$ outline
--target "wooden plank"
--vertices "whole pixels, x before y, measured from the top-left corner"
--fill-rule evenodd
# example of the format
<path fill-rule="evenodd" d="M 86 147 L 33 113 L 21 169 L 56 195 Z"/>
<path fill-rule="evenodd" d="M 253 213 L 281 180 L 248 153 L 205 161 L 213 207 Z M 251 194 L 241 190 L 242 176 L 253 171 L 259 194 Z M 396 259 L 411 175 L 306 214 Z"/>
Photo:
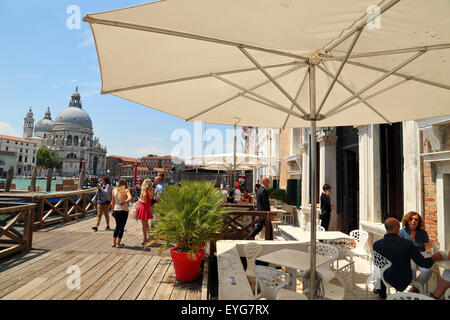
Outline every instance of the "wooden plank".
<path fill-rule="evenodd" d="M 187 292 L 190 286 L 188 283 L 179 282 L 178 279 L 175 284 L 171 295 L 170 300 L 185 300 L 186 298 Z"/>
<path fill-rule="evenodd" d="M 56 254 L 51 252 L 47 252 L 35 258 L 29 260 L 25 260 L 25 262 L 24 263 L 13 266 L 7 270 L 0 272 L 0 289 L 5 282 L 5 281 L 10 280 L 16 276 L 18 274 L 23 274 L 27 273 L 30 268 L 39 263 L 42 263 L 43 260 L 49 260 L 49 259 L 58 257 L 58 256 L 63 253 L 58 253 Z"/>
<path fill-rule="evenodd" d="M 190 287 L 188 288 L 186 296 L 186 300 L 200 300 L 201 298 L 201 281 L 197 280 L 196 281 L 191 283 Z"/>
<path fill-rule="evenodd" d="M 117 255 L 97 254 L 95 258 L 84 265 L 80 266 L 82 278 L 81 281 L 81 286 L 80 290 L 71 290 L 64 286 L 58 293 L 50 298 L 52 300 L 74 300 L 86 290 L 87 290 L 92 283 L 100 276 L 102 275 L 105 269 L 117 262 L 119 258 Z"/>
<path fill-rule="evenodd" d="M 152 257 L 145 267 L 122 296 L 119 300 L 134 300 L 138 297 L 144 286 L 152 275 L 155 269 L 160 262 L 161 258 L 157 256 L 152 256 Z"/>
<path fill-rule="evenodd" d="M 44 277 L 48 280 L 39 286 L 39 287 L 19 297 L 22 300 L 30 300 L 35 297 L 39 295 L 45 291 L 50 288 L 54 288 L 58 282 L 62 281 L 66 281 L 69 275 L 67 273 L 67 268 L 73 265 L 80 267 L 81 265 L 94 258 L 95 254 L 89 255 L 82 253 L 79 254 L 75 255 L 65 263 L 56 268 L 51 270 L 40 277 Z"/>
<path fill-rule="evenodd" d="M 130 257 L 123 266 L 113 274 L 111 278 L 108 279 L 103 286 L 92 295 L 88 300 L 105 300 L 116 287 L 127 275 L 130 272 L 135 268 L 137 264 L 142 258 L 142 256 L 135 255 Z"/>
<path fill-rule="evenodd" d="M 150 278 L 145 285 L 136 300 L 152 300 L 155 294 L 159 287 L 161 282 L 169 267 L 171 263 L 171 259 L 162 258 L 155 269 Z"/>
<path fill-rule="evenodd" d="M 76 291 L 67 287 L 67 279 L 69 275 L 64 271 L 61 276 L 52 283 L 53 284 L 41 292 L 37 294 L 32 297 L 33 300 L 47 300 L 54 299 L 54 297 L 62 292 L 65 294 L 72 291 Z M 106 256 L 96 255 L 88 255 L 76 264 L 80 269 L 80 277 L 81 282 L 80 285 L 82 288 L 84 284 L 85 272 L 93 267 L 99 263 Z"/>
<path fill-rule="evenodd" d="M 103 286 L 106 282 L 110 278 L 125 264 L 127 260 L 127 256 L 122 255 L 118 261 L 110 268 L 103 273 L 92 285 L 90 285 L 88 289 L 84 291 L 81 295 L 77 297 L 77 300 L 86 300 L 90 298 L 97 290 Z"/>
<path fill-rule="evenodd" d="M 18 300 L 21 296 L 26 294 L 28 292 L 32 291 L 37 287 L 38 287 L 44 283 L 48 280 L 47 278 L 39 277 L 32 280 L 19 288 L 15 290 L 3 297 L 2 296 L 2 300 Z"/>
<path fill-rule="evenodd" d="M 43 253 L 36 250 L 32 250 L 26 255 L 15 258 L 5 261 L 3 265 L 0 268 L 0 281 L 5 277 L 6 277 L 13 272 L 29 266 L 32 264 L 37 262 L 43 259 L 47 259 L 52 253 L 50 252 L 45 252 Z"/>
<path fill-rule="evenodd" d="M 36 277 L 37 277 L 42 273 L 49 268 L 53 268 L 56 267 L 64 262 L 67 255 L 62 255 L 55 259 L 53 258 L 44 261 L 35 265 L 32 268 L 28 269 L 26 273 L 13 276 L 11 280 L 0 284 L 1 289 L 0 292 L 0 297 L 2 297 L 22 286 Z"/>
<path fill-rule="evenodd" d="M 153 298 L 155 300 L 170 300 L 170 298 L 176 282 L 176 278 L 175 273 L 173 262 L 171 260 L 171 262 L 168 269 L 161 282 L 158 289 L 155 294 Z"/>
<path fill-rule="evenodd" d="M 141 259 L 136 265 L 120 283 L 114 288 L 109 296 L 107 296 L 106 300 L 119 300 L 132 283 L 140 273 L 145 266 L 149 262 L 152 257 L 150 256 L 141 256 Z"/>

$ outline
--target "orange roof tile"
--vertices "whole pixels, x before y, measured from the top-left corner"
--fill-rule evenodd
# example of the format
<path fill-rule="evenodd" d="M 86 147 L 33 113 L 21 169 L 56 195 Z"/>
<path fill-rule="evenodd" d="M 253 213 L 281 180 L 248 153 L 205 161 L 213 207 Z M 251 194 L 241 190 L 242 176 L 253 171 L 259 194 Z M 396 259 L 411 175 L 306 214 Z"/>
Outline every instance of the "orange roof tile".
<path fill-rule="evenodd" d="M 16 141 L 28 143 L 31 143 L 36 144 L 36 143 L 30 140 L 18 137 L 7 136 L 5 135 L 0 135 L 0 139 L 3 139 Z"/>

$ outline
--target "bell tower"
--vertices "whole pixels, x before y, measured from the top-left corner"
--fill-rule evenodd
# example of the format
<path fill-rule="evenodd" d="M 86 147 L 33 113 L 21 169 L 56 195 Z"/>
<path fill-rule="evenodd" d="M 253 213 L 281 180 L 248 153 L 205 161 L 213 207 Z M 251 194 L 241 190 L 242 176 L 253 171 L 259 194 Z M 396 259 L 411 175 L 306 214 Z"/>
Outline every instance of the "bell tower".
<path fill-rule="evenodd" d="M 26 117 L 24 118 L 23 137 L 24 138 L 28 139 L 33 137 L 34 122 L 33 113 L 30 106 L 29 112 L 28 110 Z"/>

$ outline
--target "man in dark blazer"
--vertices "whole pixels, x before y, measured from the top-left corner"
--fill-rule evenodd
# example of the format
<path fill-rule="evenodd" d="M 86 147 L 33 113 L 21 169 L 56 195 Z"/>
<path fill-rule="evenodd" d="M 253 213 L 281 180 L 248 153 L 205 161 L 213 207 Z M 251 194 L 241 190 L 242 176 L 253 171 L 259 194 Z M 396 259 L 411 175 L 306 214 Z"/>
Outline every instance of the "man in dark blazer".
<path fill-rule="evenodd" d="M 257 211 L 270 211 L 270 204 L 269 197 L 268 193 L 266 189 L 269 185 L 271 180 L 267 177 L 263 177 L 261 183 L 262 181 L 262 185 L 258 188 L 256 195 L 257 205 Z M 251 232 L 250 236 L 254 238 L 262 229 L 265 225 L 265 219 L 259 223 L 258 224 L 255 229 Z M 273 240 L 273 228 L 271 222 L 270 225 L 270 240 Z"/>
<path fill-rule="evenodd" d="M 431 268 L 434 262 L 441 261 L 442 257 L 438 252 L 429 258 L 425 258 L 413 243 L 413 242 L 403 239 L 398 236 L 400 229 L 400 222 L 396 219 L 391 217 L 386 219 L 384 224 L 385 224 L 386 233 L 383 239 L 376 241 L 373 245 L 373 249 L 389 260 L 393 265 L 384 272 L 384 278 L 386 282 L 399 291 L 405 290 L 412 280 L 411 259 L 419 266 L 427 268 Z M 375 293 L 380 295 L 381 298 L 386 298 L 386 288 L 383 282 L 378 279 L 376 289 L 373 289 Z"/>

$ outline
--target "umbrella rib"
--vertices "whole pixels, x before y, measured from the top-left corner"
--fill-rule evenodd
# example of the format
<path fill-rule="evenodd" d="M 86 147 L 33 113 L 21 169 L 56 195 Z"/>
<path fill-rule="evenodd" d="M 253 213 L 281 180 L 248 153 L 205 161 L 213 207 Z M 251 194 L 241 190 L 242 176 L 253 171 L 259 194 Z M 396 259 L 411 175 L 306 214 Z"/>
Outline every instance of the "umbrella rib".
<path fill-rule="evenodd" d="M 268 105 L 271 107 L 297 117 L 301 119 L 304 119 L 304 117 L 296 112 L 292 111 L 285 107 L 261 95 L 251 91 L 235 83 L 216 74 L 212 73 L 211 75 L 216 78 L 228 84 L 256 97 L 269 103 Z"/>
<path fill-rule="evenodd" d="M 361 102 L 363 103 L 385 121 L 390 124 L 393 123 L 390 121 L 367 102 L 366 100 L 368 97 L 363 99 L 362 97 L 358 95 L 357 98 L 361 101 L 351 105 L 352 106 L 358 104 Z M 346 85 L 341 80 L 337 80 L 338 84 L 339 84 L 348 91 L 352 94 L 356 93 Z M 317 67 L 323 72 L 331 78 L 334 76 L 325 68 L 327 67 L 324 68 L 319 65 Z M 347 107 L 340 109 L 342 110 L 347 109 Z M 334 112 L 336 113 L 329 114 L 332 115 L 337 113 L 339 112 Z"/>
<path fill-rule="evenodd" d="M 245 94 L 245 92 L 241 92 L 237 94 L 227 99 L 226 99 L 219 103 L 200 112 L 185 120 L 186 121 L 191 121 L 199 116 L 212 110 Z M 305 65 L 298 65 L 294 67 L 279 74 L 275 76 L 275 78 L 279 78 L 284 76 L 290 73 L 295 71 L 304 66 Z M 271 81 L 267 80 L 249 89 L 250 90 L 252 91 L 256 89 L 269 83 Z M 211 76 L 211 74 L 208 75 Z"/>
<path fill-rule="evenodd" d="M 368 96 L 363 99 L 361 99 L 361 102 L 355 102 L 340 109 L 330 114 L 330 116 L 334 115 L 357 105 L 362 102 L 364 103 L 368 106 L 376 113 L 381 117 L 387 122 L 392 125 L 392 122 L 388 120 L 380 113 L 373 108 L 368 104 L 367 105 L 365 101 L 370 99 L 396 87 L 410 80 L 408 79 L 402 79 L 402 80 L 385 88 L 374 93 Z"/>
<path fill-rule="evenodd" d="M 209 77 L 211 73 L 206 73 L 208 74 L 204 74 L 186 77 L 167 80 L 151 83 L 137 85 L 107 90 L 102 91 L 102 94 L 109 94 L 114 93 L 131 90 L 140 89 L 148 87 L 161 85 L 193 80 L 196 80 Z M 217 74 L 222 75 L 233 74 L 238 73 L 259 70 L 255 67 L 251 68 L 238 69 L 226 71 L 217 72 Z M 276 64 L 265 66 L 265 68 L 275 68 L 293 65 L 304 66 L 304 64 L 297 61 L 292 62 L 279 64 Z"/>
<path fill-rule="evenodd" d="M 264 48 L 247 44 L 244 44 L 226 40 L 204 36 L 183 32 L 159 28 L 148 26 L 123 22 L 94 18 L 87 15 L 82 20 L 91 24 L 98 24 L 111 26 L 116 27 L 136 30 L 156 33 L 174 36 L 203 41 L 216 43 L 224 45 L 239 47 L 244 47 L 250 49 L 298 59 L 305 61 L 308 61 L 308 58 L 299 55 L 277 50 L 273 49 Z"/>
<path fill-rule="evenodd" d="M 356 58 L 372 57 L 384 55 L 402 54 L 406 53 L 415 52 L 426 50 L 428 51 L 437 50 L 450 49 L 450 43 L 446 43 L 448 44 L 444 44 L 425 46 L 415 47 L 399 49 L 369 52 L 365 52 L 354 54 L 352 54 L 348 57 L 349 59 Z M 345 59 L 345 56 L 333 56 L 328 54 L 318 53 L 319 56 L 326 61 L 341 60 Z"/>
<path fill-rule="evenodd" d="M 249 60 L 267 77 L 284 95 L 302 112 L 304 116 L 307 116 L 307 112 L 296 102 L 294 98 L 292 98 L 280 84 L 259 64 L 254 57 L 249 54 L 249 52 L 242 47 L 238 47 Z"/>
<path fill-rule="evenodd" d="M 343 42 L 350 37 L 361 28 L 365 27 L 366 25 L 383 14 L 384 13 L 391 8 L 401 0 L 392 0 L 392 1 L 382 8 L 381 7 L 380 11 L 371 16 L 365 21 L 360 22 L 354 29 L 339 39 L 334 43 L 327 47 L 325 50 L 327 53 L 331 51 Z"/>
<path fill-rule="evenodd" d="M 361 34 L 364 28 L 360 28 L 354 38 L 345 56 L 340 65 L 338 70 L 333 79 L 332 82 L 327 90 L 327 91 L 322 100 L 317 111 L 317 114 L 319 114 L 323 107 L 337 80 L 342 71 L 344 66 L 347 61 Z"/>
<path fill-rule="evenodd" d="M 450 85 L 448 85 L 428 80 L 400 73 L 394 72 L 393 75 L 399 77 L 409 80 L 415 81 L 438 87 L 445 89 L 450 90 Z M 346 63 L 353 65 L 364 68 L 376 71 L 385 73 L 389 71 L 387 70 L 382 68 L 376 67 L 358 62 L 353 61 L 349 61 Z"/>
<path fill-rule="evenodd" d="M 305 74 L 300 86 L 297 93 L 296 92 L 295 100 L 297 100 L 301 92 L 308 75 L 309 72 L 307 71 Z M 289 119 L 290 115 L 288 114 L 282 128 L 284 130 Z M 290 109 L 291 111 L 295 105 L 293 103 Z"/>
<path fill-rule="evenodd" d="M 402 68 L 422 55 L 427 51 L 421 51 L 408 59 L 382 76 L 377 79 L 362 89 L 358 91 L 350 97 L 345 100 L 332 109 L 324 115 L 326 117 L 346 104 L 351 101 L 355 98 L 373 87 L 380 82 L 384 80 L 398 70 Z"/>

